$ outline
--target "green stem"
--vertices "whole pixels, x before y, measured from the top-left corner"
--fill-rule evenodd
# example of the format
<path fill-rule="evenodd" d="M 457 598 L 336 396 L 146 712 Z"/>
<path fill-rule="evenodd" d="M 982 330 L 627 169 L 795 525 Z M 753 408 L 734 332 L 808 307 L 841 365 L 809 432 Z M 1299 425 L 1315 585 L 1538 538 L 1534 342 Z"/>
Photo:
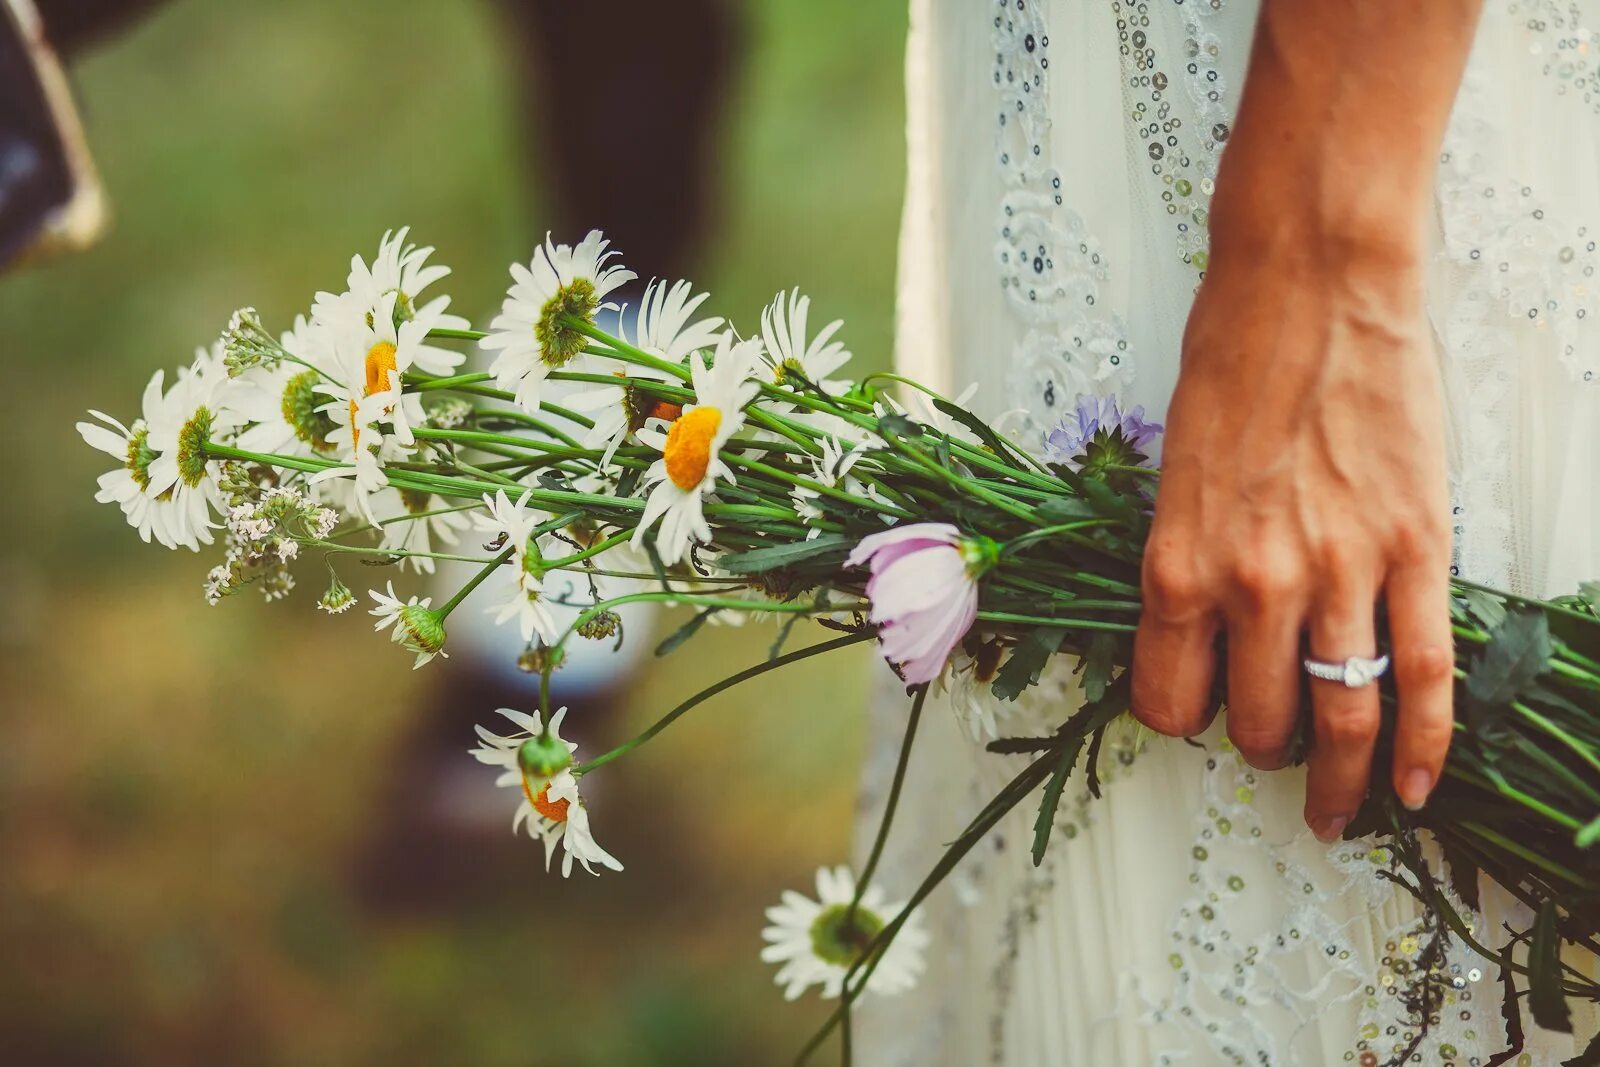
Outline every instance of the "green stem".
<path fill-rule="evenodd" d="M 574 774 L 582 775 L 625 755 L 651 740 L 693 707 L 744 681 L 761 675 L 785 665 L 871 639 L 873 634 L 851 634 L 789 653 L 754 666 L 729 677 L 685 700 L 640 734 L 614 749 L 573 768 Z"/>
<path fill-rule="evenodd" d="M 441 622 L 448 617 L 455 608 L 493 573 L 510 559 L 514 552 L 514 548 L 508 548 L 495 559 L 486 565 L 448 600 L 438 610 L 438 615 Z"/>
<path fill-rule="evenodd" d="M 863 867 L 847 912 L 844 925 L 847 930 L 852 928 L 855 912 L 877 868 L 892 825 L 909 763 L 910 755 L 929 688 L 925 682 L 917 688 L 912 704 L 901 749 L 883 814 L 867 860 Z"/>

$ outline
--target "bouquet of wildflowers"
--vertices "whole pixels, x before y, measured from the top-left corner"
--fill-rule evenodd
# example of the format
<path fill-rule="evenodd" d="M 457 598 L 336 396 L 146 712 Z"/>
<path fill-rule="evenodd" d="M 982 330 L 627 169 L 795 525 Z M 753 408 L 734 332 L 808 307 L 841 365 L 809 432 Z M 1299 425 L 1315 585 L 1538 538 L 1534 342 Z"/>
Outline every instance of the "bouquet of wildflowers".
<path fill-rule="evenodd" d="M 866 993 L 893 994 L 916 982 L 926 941 L 917 906 L 991 828 L 1020 804 L 1037 805 L 1034 860 L 1043 856 L 1066 781 L 1079 774 L 1096 797 L 1101 736 L 1127 709 L 1132 638 L 1140 608 L 1140 566 L 1157 475 L 1150 458 L 1160 427 L 1106 399 L 1088 399 L 1043 441 L 1014 441 L 955 401 L 893 374 L 840 378 L 849 357 L 835 322 L 813 331 L 807 297 L 780 293 L 748 334 L 700 310 L 708 297 L 685 282 L 650 282 L 636 310 L 617 309 L 610 297 L 633 278 L 596 231 L 574 246 L 545 243 L 513 276 L 500 313 L 479 331 L 430 291 L 449 273 L 401 232 L 385 235 L 371 264 L 355 256 L 344 293 L 318 293 L 308 313 L 278 334 L 247 307 L 170 379 L 156 371 L 131 422 L 93 411 L 79 432 L 113 460 L 96 498 L 117 504 L 146 542 L 221 550 L 204 588 L 213 603 L 253 586 L 270 600 L 286 596 L 309 567 L 324 611 L 342 614 L 358 602 L 418 668 L 449 652 L 449 621 L 469 592 L 491 583 L 494 621 L 516 628 L 526 648 L 520 663 L 542 676 L 540 708 L 502 711 L 505 734 L 480 725 L 474 755 L 516 793 L 515 827 L 538 839 L 564 875 L 624 867 L 598 841 L 582 800 L 583 778 L 634 751 L 710 695 L 800 660 L 872 640 L 906 684 L 911 707 L 890 799 L 864 870 L 821 869 L 814 898 L 791 892 L 770 912 L 764 953 L 791 999 L 814 984 L 841 1002 L 809 1054 Z M 1387 847 L 1392 876 L 1436 916 L 1435 960 L 1453 935 L 1501 964 L 1508 1013 L 1524 995 L 1541 1026 L 1566 1027 L 1568 997 L 1600 1001 L 1600 982 L 1563 962 L 1562 951 L 1600 949 L 1600 584 L 1548 603 L 1454 582 L 1458 729 L 1443 780 L 1425 810 L 1408 812 L 1379 784 L 1348 834 L 1377 835 Z M 618 607 L 646 600 L 688 606 L 694 616 L 657 651 L 671 651 L 711 618 L 755 611 L 779 621 L 771 655 L 683 701 L 642 734 L 586 760 L 560 735 L 566 709 L 549 707 L 550 679 L 575 641 L 620 641 Z M 872 883 L 930 688 L 967 693 L 973 729 L 1022 767 L 900 902 Z M 1043 732 L 1016 737 L 1004 712 L 1060 655 L 1073 664 L 1085 699 Z M 1535 920 L 1500 949 L 1482 946 L 1457 904 L 1476 905 L 1480 873 L 1529 906 Z M 395 588 L 441 559 L 475 562 L 478 571 L 442 604 Z M 546 584 L 559 571 L 578 579 L 577 615 L 558 626 Z M 392 568 L 381 589 L 352 591 L 353 561 Z M 826 640 L 784 652 L 800 619 L 825 627 Z M 487 354 L 487 371 L 462 369 L 473 346 Z"/>

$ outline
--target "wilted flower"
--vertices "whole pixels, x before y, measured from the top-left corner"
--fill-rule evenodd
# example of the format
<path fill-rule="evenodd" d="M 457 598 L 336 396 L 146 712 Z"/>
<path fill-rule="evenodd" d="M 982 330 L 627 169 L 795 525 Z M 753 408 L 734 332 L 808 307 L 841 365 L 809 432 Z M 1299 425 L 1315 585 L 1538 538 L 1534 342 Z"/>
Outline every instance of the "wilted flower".
<path fill-rule="evenodd" d="M 811 985 L 821 985 L 823 997 L 839 997 L 847 972 L 866 955 L 870 943 L 905 906 L 901 903 L 888 903 L 880 887 L 870 886 L 852 912 L 850 905 L 855 893 L 854 878 L 847 867 L 819 868 L 816 878 L 817 900 L 786 890 L 780 904 L 765 911 L 771 925 L 762 931 L 768 944 L 761 952 L 762 961 L 782 964 L 775 978 L 788 1000 L 795 1000 Z M 894 995 L 912 989 L 923 971 L 928 935 L 923 927 L 920 910 L 912 913 L 885 949 L 864 990 L 877 995 Z"/>
<path fill-rule="evenodd" d="M 442 654 L 447 635 L 440 614 L 430 608 L 431 598 L 419 598 L 414 595 L 406 603 L 399 600 L 390 581 L 387 586 L 387 593 L 369 589 L 369 594 L 378 606 L 368 612 L 379 619 L 373 628 L 379 631 L 391 627 L 391 639 L 416 654 L 413 670 Z"/>
<path fill-rule="evenodd" d="M 481 726 L 475 727 L 481 743 L 470 753 L 482 763 L 503 768 L 496 785 L 519 788 L 523 795 L 514 815 L 513 831 L 526 825 L 529 835 L 544 841 L 547 870 L 558 845 L 564 848 L 562 875 L 568 878 L 575 860 L 593 875 L 595 864 L 620 872 L 624 867 L 594 840 L 571 766 L 576 744 L 562 739 L 558 731 L 568 709 L 562 708 L 553 713 L 547 732 L 539 716 L 504 708 L 499 711 L 522 730 L 510 736 L 500 736 Z"/>
<path fill-rule="evenodd" d="M 872 575 L 867 584 L 871 621 L 877 624 L 884 657 L 899 667 L 907 683 L 917 684 L 932 681 L 973 623 L 978 603 L 977 579 L 997 561 L 995 542 L 985 537 L 964 537 L 952 524 L 922 523 L 898 526 L 862 539 L 847 559 L 846 566 L 870 565 Z"/>
<path fill-rule="evenodd" d="M 1115 396 L 1079 395 L 1074 413 L 1066 416 L 1045 438 L 1045 456 L 1048 461 L 1064 465 L 1075 471 L 1102 475 L 1108 466 L 1129 466 L 1152 465 L 1148 449 L 1163 429 L 1162 425 L 1145 421 L 1143 406 L 1137 406 L 1123 413 Z"/>

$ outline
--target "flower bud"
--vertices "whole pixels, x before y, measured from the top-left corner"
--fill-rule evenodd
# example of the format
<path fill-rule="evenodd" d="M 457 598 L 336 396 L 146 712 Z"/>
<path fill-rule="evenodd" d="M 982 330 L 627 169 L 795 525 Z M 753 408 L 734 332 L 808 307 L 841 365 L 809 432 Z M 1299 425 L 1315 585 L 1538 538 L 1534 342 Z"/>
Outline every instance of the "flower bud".
<path fill-rule="evenodd" d="M 518 764 L 526 779 L 547 782 L 557 774 L 572 764 L 571 752 L 566 743 L 547 732 L 530 737 L 521 744 L 517 751 Z"/>
<path fill-rule="evenodd" d="M 440 613 L 420 604 L 410 604 L 401 609 L 399 621 L 404 630 L 403 646 L 411 651 L 430 656 L 438 654 L 445 645 L 447 635 Z"/>

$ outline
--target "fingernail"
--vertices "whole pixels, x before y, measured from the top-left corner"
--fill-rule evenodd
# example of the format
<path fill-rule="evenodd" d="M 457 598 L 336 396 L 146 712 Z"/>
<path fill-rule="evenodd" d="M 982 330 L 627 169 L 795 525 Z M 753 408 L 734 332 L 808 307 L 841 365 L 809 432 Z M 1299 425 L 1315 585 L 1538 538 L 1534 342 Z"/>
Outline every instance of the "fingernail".
<path fill-rule="evenodd" d="M 1349 816 L 1331 816 L 1312 820 L 1310 825 L 1315 836 L 1324 843 L 1331 843 L 1337 840 L 1350 821 Z"/>
<path fill-rule="evenodd" d="M 1403 804 L 1408 810 L 1415 811 L 1419 810 L 1424 806 L 1433 785 L 1433 777 L 1427 770 L 1417 769 L 1407 773 L 1402 780 L 1398 793 Z"/>

